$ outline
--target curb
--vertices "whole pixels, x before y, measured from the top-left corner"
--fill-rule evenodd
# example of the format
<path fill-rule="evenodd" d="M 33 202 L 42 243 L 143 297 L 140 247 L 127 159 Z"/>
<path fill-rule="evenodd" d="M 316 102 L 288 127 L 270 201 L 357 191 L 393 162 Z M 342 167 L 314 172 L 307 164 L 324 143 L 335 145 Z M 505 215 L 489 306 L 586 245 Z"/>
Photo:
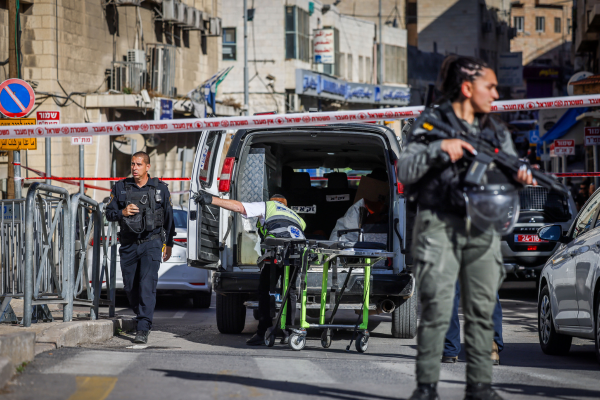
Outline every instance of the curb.
<path fill-rule="evenodd" d="M 111 339 L 119 330 L 128 331 L 134 329 L 137 323 L 134 319 L 105 319 L 90 321 L 91 320 L 61 323 L 40 331 L 40 325 L 36 324 L 38 334 L 32 331 L 23 331 L 28 328 L 14 326 L 16 330 L 20 331 L 0 334 L 0 389 L 15 375 L 17 366 L 34 360 L 35 356 L 43 352 L 63 347 L 75 347 L 82 344 L 102 342 Z"/>

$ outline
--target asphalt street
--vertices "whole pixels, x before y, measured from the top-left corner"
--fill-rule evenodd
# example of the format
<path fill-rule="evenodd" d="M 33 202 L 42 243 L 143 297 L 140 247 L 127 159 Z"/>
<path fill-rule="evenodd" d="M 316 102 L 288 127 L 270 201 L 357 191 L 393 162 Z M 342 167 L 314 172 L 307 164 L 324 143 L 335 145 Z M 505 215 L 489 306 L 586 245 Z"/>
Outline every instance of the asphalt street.
<path fill-rule="evenodd" d="M 385 314 L 371 317 L 371 338 L 367 353 L 345 352 L 351 334 L 338 333 L 330 349 L 322 349 L 318 333 L 310 335 L 305 350 L 298 352 L 279 344 L 272 348 L 246 346 L 245 342 L 256 329 L 256 322 L 249 311 L 245 331 L 239 335 L 222 335 L 217 331 L 214 306 L 205 310 L 193 309 L 190 303 L 177 298 L 159 297 L 154 327 L 147 347 L 132 345 L 133 334 L 124 333 L 107 342 L 79 348 L 64 348 L 40 354 L 1 393 L 1 399 L 88 399 L 244 399 L 248 398 L 299 399 L 366 399 L 387 400 L 408 398 L 414 388 L 415 340 L 393 339 L 390 334 L 390 316 Z M 505 399 L 600 399 L 600 367 L 595 359 L 593 342 L 575 339 L 569 356 L 555 357 L 543 354 L 538 343 L 537 326 L 537 303 L 535 290 L 515 283 L 506 283 L 501 295 L 504 312 L 504 329 L 505 349 L 501 354 L 501 365 L 494 368 L 494 386 Z M 462 399 L 464 393 L 465 357 L 463 351 L 456 365 L 443 364 L 439 388 L 441 399 Z M 345 312 L 343 320 L 354 321 L 354 313 Z M 132 314 L 126 307 L 120 307 L 117 312 L 122 315 Z"/>

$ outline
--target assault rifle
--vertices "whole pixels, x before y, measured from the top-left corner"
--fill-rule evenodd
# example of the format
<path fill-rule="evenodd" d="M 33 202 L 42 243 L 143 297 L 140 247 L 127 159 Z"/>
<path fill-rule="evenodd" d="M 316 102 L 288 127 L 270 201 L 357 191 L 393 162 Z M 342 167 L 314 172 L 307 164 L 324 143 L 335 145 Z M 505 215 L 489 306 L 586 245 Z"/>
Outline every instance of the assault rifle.
<path fill-rule="evenodd" d="M 472 161 L 469 167 L 465 178 L 465 182 L 473 185 L 479 185 L 489 166 L 493 162 L 500 168 L 510 173 L 517 174 L 520 168 L 525 164 L 531 171 L 533 177 L 539 185 L 550 190 L 554 190 L 563 194 L 568 194 L 567 188 L 551 176 L 532 168 L 530 168 L 528 162 L 520 160 L 518 157 L 507 154 L 500 149 L 493 146 L 488 142 L 480 138 L 455 129 L 450 125 L 433 117 L 425 116 L 421 121 L 421 127 L 429 132 L 423 135 L 434 140 L 453 139 L 460 139 L 472 145 L 478 151 L 475 156 L 468 151 L 464 151 L 465 158 Z"/>

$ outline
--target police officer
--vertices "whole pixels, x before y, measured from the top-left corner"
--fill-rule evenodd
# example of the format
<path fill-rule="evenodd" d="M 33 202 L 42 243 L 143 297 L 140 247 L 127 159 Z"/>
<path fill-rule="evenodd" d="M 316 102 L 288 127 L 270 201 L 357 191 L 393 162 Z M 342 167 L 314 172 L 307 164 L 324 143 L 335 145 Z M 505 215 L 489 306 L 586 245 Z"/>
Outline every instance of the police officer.
<path fill-rule="evenodd" d="M 149 177 L 150 161 L 148 154 L 144 152 L 136 152 L 131 159 L 131 177 L 117 182 L 113 188 L 106 211 L 106 218 L 110 221 L 118 221 L 120 226 L 120 262 L 124 286 L 130 305 L 137 317 L 137 328 L 134 343 L 147 343 L 149 333 L 152 327 L 152 321 L 156 300 L 156 290 L 161 259 L 165 262 L 170 258 L 175 234 L 171 197 L 167 185 L 158 179 Z"/>
<path fill-rule="evenodd" d="M 287 207 L 287 200 L 283 195 L 275 194 L 266 202 L 256 202 L 248 203 L 214 197 L 205 192 L 198 192 L 196 201 L 202 205 L 211 204 L 239 213 L 245 218 L 258 217 L 257 226 L 261 239 L 268 237 L 303 239 L 306 225 L 303 219 L 295 212 Z M 282 275 L 282 268 L 266 262 L 261 271 L 258 290 L 259 304 L 259 322 L 257 331 L 246 343 L 252 346 L 265 345 L 265 332 L 272 326 L 272 314 L 273 304 L 270 292 L 272 276 L 275 283 Z M 297 291 L 295 285 L 291 286 L 287 318 L 288 324 L 292 324 L 295 318 L 295 312 L 297 297 Z M 281 343 L 285 344 L 288 340 L 288 334 L 284 330 Z M 290 281 L 295 281 L 293 276 Z"/>
<path fill-rule="evenodd" d="M 501 399 L 491 387 L 492 373 L 491 351 L 493 338 L 492 313 L 496 304 L 496 293 L 505 275 L 500 248 L 500 235 L 493 226 L 482 229 L 470 224 L 464 179 L 469 163 L 463 158 L 464 152 L 476 153 L 476 149 L 462 139 L 423 141 L 426 132 L 418 120 L 398 161 L 398 177 L 409 189 L 408 197 L 417 203 L 418 209 L 414 227 L 413 248 L 417 285 L 422 307 L 420 324 L 418 330 L 418 352 L 416 365 L 417 387 L 410 400 L 438 400 L 437 390 L 444 339 L 451 317 L 457 277 L 460 283 L 465 324 L 465 336 L 467 359 L 467 383 L 465 399 Z M 440 75 L 442 98 L 438 107 L 427 108 L 424 113 L 471 135 L 477 135 L 512 155 L 516 155 L 510 135 L 500 124 L 489 117 L 493 100 L 498 98 L 496 74 L 483 61 L 470 57 L 449 56 L 444 61 Z M 523 167 L 516 176 L 509 178 L 521 184 L 533 184 L 532 173 Z"/>

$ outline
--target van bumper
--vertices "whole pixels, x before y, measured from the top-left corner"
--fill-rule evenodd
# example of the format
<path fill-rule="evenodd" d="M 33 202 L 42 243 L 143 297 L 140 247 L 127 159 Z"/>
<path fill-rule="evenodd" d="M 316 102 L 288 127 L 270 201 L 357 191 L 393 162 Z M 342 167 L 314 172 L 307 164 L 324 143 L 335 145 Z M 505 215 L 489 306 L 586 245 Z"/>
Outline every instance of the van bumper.
<path fill-rule="evenodd" d="M 238 272 L 216 271 L 212 275 L 213 290 L 217 293 L 237 293 L 256 294 L 258 291 L 260 272 Z M 371 291 L 371 297 L 376 296 L 393 296 L 410 297 L 414 292 L 414 287 L 415 283 L 412 275 L 407 273 L 402 273 L 397 275 L 387 274 L 372 274 Z M 349 295 L 363 293 L 363 285 L 364 279 L 362 275 L 359 274 L 351 276 L 346 293 Z M 320 288 L 322 276 L 321 272 L 308 273 L 308 293 L 320 293 Z M 338 274 L 338 285 L 340 289 L 344 281 L 345 275 Z"/>

